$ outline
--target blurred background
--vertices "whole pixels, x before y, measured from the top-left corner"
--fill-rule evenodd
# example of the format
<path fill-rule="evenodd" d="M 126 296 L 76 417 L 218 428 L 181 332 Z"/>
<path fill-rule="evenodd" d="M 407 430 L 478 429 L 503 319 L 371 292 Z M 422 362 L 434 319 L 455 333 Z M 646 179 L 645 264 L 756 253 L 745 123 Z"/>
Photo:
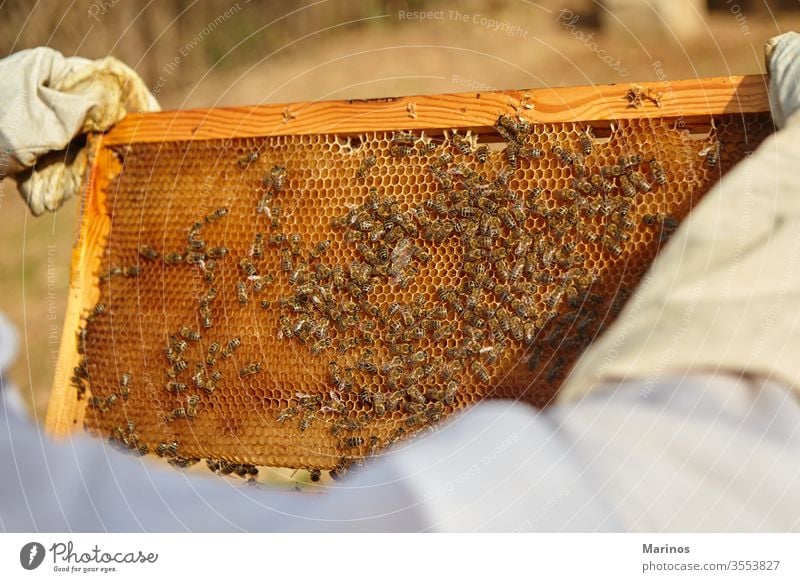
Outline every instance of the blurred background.
<path fill-rule="evenodd" d="M 270 0 L 149 0 L 75 0 L 70 2 L 7 0 L 0 3 L 0 57 L 27 48 L 45 45 L 70 55 L 98 58 L 112 54 L 136 69 L 166 109 L 482 90 L 597 84 L 763 73 L 763 43 L 771 36 L 800 28 L 800 3 L 793 1 L 739 0 L 495 0 L 448 2 L 436 0 L 325 0 L 301 2 Z M 43 421 L 58 349 L 68 289 L 69 264 L 77 216 L 75 200 L 67 204 L 57 213 L 33 219 L 10 181 L 0 182 L 0 308 L 19 329 L 22 349 L 9 377 L 20 387 L 36 418 Z"/>

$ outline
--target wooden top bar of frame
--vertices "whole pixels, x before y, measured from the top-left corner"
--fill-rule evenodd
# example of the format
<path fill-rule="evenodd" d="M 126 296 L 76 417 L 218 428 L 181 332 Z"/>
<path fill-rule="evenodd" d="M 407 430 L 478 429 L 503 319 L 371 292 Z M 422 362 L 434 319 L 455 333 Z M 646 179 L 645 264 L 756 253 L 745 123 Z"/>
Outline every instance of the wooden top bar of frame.
<path fill-rule="evenodd" d="M 185 141 L 240 137 L 255 137 L 331 133 L 349 135 L 378 131 L 401 130 L 426 130 L 432 134 L 451 128 L 479 130 L 492 127 L 501 113 L 521 115 L 532 123 L 578 122 L 601 126 L 616 120 L 649 117 L 682 120 L 688 126 L 714 115 L 768 112 L 767 77 L 760 75 L 707 78 L 668 82 L 607 85 L 364 99 L 157 112 L 129 115 L 103 138 L 104 146 L 170 141 Z M 640 107 L 633 107 L 625 95 L 638 88 L 658 97 L 658 103 L 644 98 Z"/>

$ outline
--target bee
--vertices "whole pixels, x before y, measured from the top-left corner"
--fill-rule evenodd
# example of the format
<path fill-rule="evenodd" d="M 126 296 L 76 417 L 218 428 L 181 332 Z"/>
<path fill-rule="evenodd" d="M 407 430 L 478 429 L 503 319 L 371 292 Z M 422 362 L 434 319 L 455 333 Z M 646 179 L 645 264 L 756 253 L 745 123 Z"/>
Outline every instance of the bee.
<path fill-rule="evenodd" d="M 618 257 L 622 255 L 623 251 L 620 245 L 612 238 L 604 234 L 602 241 L 605 248 L 607 250 L 613 255 Z"/>
<path fill-rule="evenodd" d="M 239 158 L 237 162 L 240 168 L 245 169 L 252 163 L 258 160 L 260 156 L 259 151 L 253 151 Z"/>
<path fill-rule="evenodd" d="M 254 258 L 258 259 L 263 258 L 263 249 L 264 243 L 263 234 L 259 233 L 256 233 L 253 244 L 250 251 L 250 255 Z"/>
<path fill-rule="evenodd" d="M 244 257 L 239 261 L 239 266 L 244 275 L 249 278 L 253 278 L 257 275 L 257 271 L 255 267 L 251 261 Z"/>
<path fill-rule="evenodd" d="M 276 419 L 278 423 L 282 423 L 297 415 L 298 411 L 297 407 L 292 406 L 285 409 L 280 413 Z"/>
<path fill-rule="evenodd" d="M 371 375 L 375 375 L 378 373 L 378 369 L 376 365 L 369 358 L 363 358 L 357 361 L 357 368 L 361 370 L 366 372 Z"/>
<path fill-rule="evenodd" d="M 248 301 L 248 294 L 246 286 L 242 280 L 236 283 L 237 298 L 240 305 L 245 305 Z"/>
<path fill-rule="evenodd" d="M 406 132 L 398 131 L 393 133 L 391 140 L 392 144 L 396 144 L 409 145 L 415 143 L 415 135 L 411 132 Z"/>
<path fill-rule="evenodd" d="M 358 169 L 355 175 L 360 179 L 364 179 L 367 175 L 369 171 L 372 167 L 376 165 L 377 161 L 376 157 L 372 155 L 368 155 L 362 160 Z"/>
<path fill-rule="evenodd" d="M 286 168 L 281 165 L 274 165 L 270 172 L 270 175 L 272 179 L 272 186 L 275 192 L 277 193 L 281 192 L 284 188 L 285 184 L 286 173 Z"/>
<path fill-rule="evenodd" d="M 707 166 L 711 168 L 716 167 L 719 161 L 720 150 L 718 141 L 702 151 L 700 155 L 705 155 L 706 161 Z"/>
<path fill-rule="evenodd" d="M 299 426 L 300 431 L 304 431 L 309 428 L 316 414 L 316 410 L 307 410 L 303 415 L 300 421 Z"/>
<path fill-rule="evenodd" d="M 187 411 L 185 407 L 179 407 L 174 409 L 166 416 L 165 421 L 170 422 L 179 419 L 183 419 L 187 418 Z"/>
<path fill-rule="evenodd" d="M 280 225 L 280 221 L 282 214 L 282 207 L 277 204 L 273 204 L 269 211 L 270 223 L 273 228 L 278 228 Z"/>
<path fill-rule="evenodd" d="M 519 145 L 517 143 L 512 141 L 513 142 L 509 142 L 504 151 L 506 159 L 510 167 L 516 169 L 518 165 L 518 157 L 520 149 Z"/>
<path fill-rule="evenodd" d="M 128 372 L 124 372 L 126 373 L 123 373 L 119 380 L 119 385 L 123 388 L 128 388 L 130 385 L 132 377 L 130 373 Z"/>
<path fill-rule="evenodd" d="M 582 153 L 584 156 L 588 156 L 592 153 L 593 149 L 593 138 L 592 129 L 589 125 L 579 136 L 579 141 Z"/>
<path fill-rule="evenodd" d="M 481 383 L 489 383 L 490 379 L 489 373 L 483 365 L 479 361 L 475 360 L 471 364 L 470 368 L 472 372 Z"/>
<path fill-rule="evenodd" d="M 566 165 L 571 165 L 574 160 L 573 154 L 559 144 L 557 144 L 552 147 L 551 151 Z"/>
<path fill-rule="evenodd" d="M 241 344 L 241 336 L 235 336 L 229 341 L 225 350 L 223 350 L 222 355 L 225 358 L 229 358 L 238 348 Z"/>
<path fill-rule="evenodd" d="M 201 362 L 196 365 L 196 373 L 192 377 L 193 382 L 197 388 L 204 388 L 206 383 L 205 370 L 204 366 Z"/>
<path fill-rule="evenodd" d="M 311 355 L 316 356 L 320 355 L 322 353 L 327 349 L 331 347 L 332 343 L 331 338 L 326 338 L 319 340 L 311 346 L 310 351 Z"/>
<path fill-rule="evenodd" d="M 621 156 L 618 161 L 620 167 L 625 171 L 629 170 L 640 165 L 643 160 L 642 154 L 630 154 Z"/>
<path fill-rule="evenodd" d="M 186 384 L 173 381 L 170 381 L 166 383 L 165 387 L 168 392 L 175 393 L 179 393 L 185 391 L 187 387 Z"/>
<path fill-rule="evenodd" d="M 543 157 L 544 153 L 541 149 L 530 146 L 520 148 L 519 153 L 519 157 L 525 159 L 539 159 Z"/>
<path fill-rule="evenodd" d="M 594 190 L 599 191 L 605 194 L 609 194 L 613 191 L 615 187 L 613 183 L 605 179 L 601 176 L 596 174 L 590 177 L 590 182 L 594 189 Z"/>
<path fill-rule="evenodd" d="M 259 363 L 251 363 L 242 367 L 239 371 L 239 377 L 244 378 L 262 372 L 262 365 Z"/>
<path fill-rule="evenodd" d="M 472 152 L 473 148 L 472 141 L 469 137 L 463 136 L 457 134 L 453 136 L 453 142 L 460 154 L 464 155 L 468 155 Z"/>
<path fill-rule="evenodd" d="M 502 207 L 497 210 L 498 216 L 501 220 L 505 227 L 512 230 L 517 228 L 517 223 L 510 211 L 506 208 Z"/>
<path fill-rule="evenodd" d="M 357 336 L 349 339 L 341 340 L 338 345 L 338 352 L 343 355 L 348 351 L 360 345 L 360 340 Z"/>
<path fill-rule="evenodd" d="M 636 171 L 630 173 L 630 182 L 639 190 L 646 193 L 652 189 L 651 185 L 644 177 L 640 172 Z"/>
<path fill-rule="evenodd" d="M 321 241 L 311 250 L 310 254 L 311 258 L 315 260 L 319 258 L 323 253 L 329 249 L 331 245 L 331 241 L 326 239 L 326 240 Z"/>
<path fill-rule="evenodd" d="M 343 446 L 349 448 L 356 448 L 364 445 L 365 440 L 361 437 L 346 437 L 342 442 Z"/>
<path fill-rule="evenodd" d="M 268 242 L 269 245 L 279 247 L 287 242 L 287 236 L 282 233 L 277 233 L 279 234 L 274 234 L 269 237 Z"/>
<path fill-rule="evenodd" d="M 309 472 L 309 478 L 311 482 L 319 482 L 319 481 L 321 477 L 321 473 L 320 469 L 310 469 Z"/>
<path fill-rule="evenodd" d="M 574 188 L 575 188 L 583 194 L 588 196 L 594 192 L 594 187 L 591 182 L 583 178 L 578 178 L 573 180 L 572 184 Z"/>
<path fill-rule="evenodd" d="M 180 336 L 186 340 L 195 342 L 201 339 L 200 333 L 197 331 L 190 328 L 186 326 L 182 326 L 179 332 Z"/>
<path fill-rule="evenodd" d="M 624 175 L 619 175 L 619 181 L 620 187 L 624 196 L 630 197 L 634 197 L 636 194 L 636 190 L 628 176 Z"/>
<path fill-rule="evenodd" d="M 160 457 L 167 456 L 173 456 L 177 454 L 178 448 L 178 441 L 173 441 L 170 443 L 164 442 L 160 442 L 156 448 L 156 452 Z"/>
<path fill-rule="evenodd" d="M 430 139 L 423 136 L 419 141 L 417 145 L 418 150 L 420 156 L 424 156 L 428 155 L 433 152 L 437 148 L 437 144 Z"/>
<path fill-rule="evenodd" d="M 576 152 L 572 154 L 573 158 L 574 175 L 578 177 L 584 177 L 587 173 L 584 155 L 580 153 Z"/>
<path fill-rule="evenodd" d="M 601 176 L 604 178 L 609 178 L 621 176 L 625 173 L 625 168 L 619 165 L 612 165 L 608 166 L 601 167 Z"/>
<path fill-rule="evenodd" d="M 502 114 L 498 119 L 495 127 L 504 129 L 508 132 L 515 134 L 519 131 L 519 124 L 511 116 L 506 114 Z"/>
<path fill-rule="evenodd" d="M 144 244 L 139 246 L 139 254 L 144 258 L 151 261 L 159 258 L 159 254 L 156 250 L 149 246 Z"/>
<path fill-rule="evenodd" d="M 411 146 L 405 145 L 394 145 L 390 150 L 390 154 L 394 157 L 404 157 L 411 156 L 414 150 Z"/>
<path fill-rule="evenodd" d="M 489 154 L 489 150 L 490 152 L 488 145 L 482 144 L 476 148 L 475 152 L 475 156 L 479 163 L 483 164 L 487 161 Z"/>
<path fill-rule="evenodd" d="M 651 158 L 649 161 L 649 164 L 651 176 L 654 182 L 659 185 L 665 185 L 667 181 L 666 175 L 662 164 L 655 158 Z"/>

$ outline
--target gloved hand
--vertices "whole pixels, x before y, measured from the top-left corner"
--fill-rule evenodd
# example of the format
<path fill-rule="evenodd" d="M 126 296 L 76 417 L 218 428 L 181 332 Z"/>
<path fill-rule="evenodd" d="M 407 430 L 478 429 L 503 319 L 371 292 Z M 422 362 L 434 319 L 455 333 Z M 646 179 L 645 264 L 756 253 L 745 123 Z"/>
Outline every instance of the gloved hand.
<path fill-rule="evenodd" d="M 800 126 L 797 112 L 800 107 L 800 34 L 790 33 L 772 39 L 766 46 L 774 121 L 783 129 L 764 141 L 757 151 L 726 175 L 690 214 L 666 246 L 615 323 L 585 353 L 566 382 L 559 396 L 561 402 L 581 397 L 604 381 L 645 378 L 641 395 L 644 399 L 660 377 L 690 374 L 715 373 L 750 374 L 800 390 L 800 367 L 797 363 L 800 352 L 800 177 L 795 169 L 800 165 Z"/>
<path fill-rule="evenodd" d="M 34 215 L 40 215 L 46 210 L 54 211 L 68 198 L 80 190 L 88 157 L 79 136 L 88 132 L 104 132 L 130 112 L 159 110 L 159 105 L 137 74 L 112 56 L 94 61 L 77 57 L 65 58 L 60 52 L 44 47 L 18 52 L 0 62 L 0 142 L 0 179 L 6 176 L 15 176 L 21 192 Z"/>

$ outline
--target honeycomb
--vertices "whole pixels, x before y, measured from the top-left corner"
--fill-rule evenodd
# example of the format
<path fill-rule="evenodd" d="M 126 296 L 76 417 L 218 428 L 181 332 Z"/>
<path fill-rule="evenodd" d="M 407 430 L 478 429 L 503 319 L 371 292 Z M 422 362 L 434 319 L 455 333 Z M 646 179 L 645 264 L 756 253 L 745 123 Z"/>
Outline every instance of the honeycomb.
<path fill-rule="evenodd" d="M 665 119 L 635 119 L 606 124 L 565 123 L 533 125 L 509 115 L 479 132 L 377 132 L 359 136 L 305 135 L 132 144 L 116 152 L 123 166 L 106 191 L 110 227 L 98 276 L 100 299 L 77 331 L 82 359 L 72 380 L 86 403 L 85 428 L 135 452 L 159 454 L 181 468 L 204 458 L 213 472 L 253 475 L 258 465 L 309 469 L 314 480 L 322 469 L 339 473 L 399 439 L 430 429 L 453 412 L 485 398 L 516 398 L 541 407 L 550 402 L 576 358 L 615 317 L 672 231 L 711 186 L 770 133 L 772 126 L 768 114 L 717 115 L 703 131 L 690 132 Z"/>

